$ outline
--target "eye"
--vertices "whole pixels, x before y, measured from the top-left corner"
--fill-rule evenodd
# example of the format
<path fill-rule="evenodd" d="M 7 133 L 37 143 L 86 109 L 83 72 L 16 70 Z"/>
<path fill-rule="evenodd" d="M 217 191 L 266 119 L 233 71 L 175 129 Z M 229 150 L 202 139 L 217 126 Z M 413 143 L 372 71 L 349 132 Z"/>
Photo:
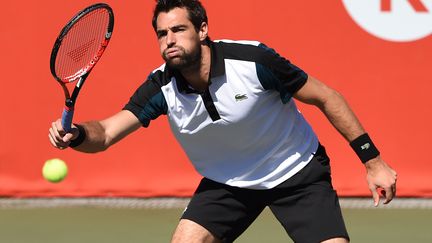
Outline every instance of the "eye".
<path fill-rule="evenodd" d="M 159 30 L 161 31 L 157 31 L 157 38 L 160 39 L 166 36 L 167 35 L 167 31 Z"/>
<path fill-rule="evenodd" d="M 186 27 L 184 26 L 176 26 L 172 28 L 172 31 L 175 32 L 182 32 L 186 30 Z"/>

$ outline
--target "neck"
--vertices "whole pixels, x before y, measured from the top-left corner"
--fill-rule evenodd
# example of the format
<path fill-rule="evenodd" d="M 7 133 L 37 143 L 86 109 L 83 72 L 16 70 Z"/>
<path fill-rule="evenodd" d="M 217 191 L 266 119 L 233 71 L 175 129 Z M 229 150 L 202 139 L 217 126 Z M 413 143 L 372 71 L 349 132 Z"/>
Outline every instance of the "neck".
<path fill-rule="evenodd" d="M 211 62 L 211 51 L 209 45 L 203 43 L 201 46 L 202 53 L 200 62 L 190 68 L 181 70 L 183 76 L 192 87 L 198 91 L 204 91 L 207 89 L 210 72 Z"/>

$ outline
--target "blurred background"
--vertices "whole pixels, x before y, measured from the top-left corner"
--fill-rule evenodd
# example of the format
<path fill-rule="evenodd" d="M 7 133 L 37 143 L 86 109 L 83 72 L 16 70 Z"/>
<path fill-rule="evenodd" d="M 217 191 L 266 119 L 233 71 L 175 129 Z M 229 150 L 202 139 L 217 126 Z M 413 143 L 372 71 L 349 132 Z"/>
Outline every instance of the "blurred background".
<path fill-rule="evenodd" d="M 266 2 L 245 0 L 227 1 L 202 0 L 209 17 L 210 35 L 212 39 L 258 40 L 271 47 L 308 73 L 341 92 L 346 98 L 381 151 L 383 157 L 399 174 L 398 195 L 405 197 L 432 197 L 431 159 L 427 154 L 430 148 L 432 113 L 430 95 L 431 86 L 432 16 L 432 1 L 395 1 L 387 0 L 349 1 L 275 0 Z M 47 136 L 51 122 L 60 117 L 64 100 L 62 90 L 50 74 L 49 59 L 54 41 L 63 26 L 78 10 L 96 2 L 88 0 L 61 1 L 44 0 L 20 2 L 6 1 L 2 3 L 3 12 L 0 23 L 1 63 L 2 76 L 0 94 L 0 197 L 45 197 L 53 196 L 80 197 L 84 196 L 121 197 L 190 196 L 200 178 L 172 136 L 165 116 L 151 123 L 148 129 L 141 129 L 105 152 L 96 154 L 81 154 L 70 149 L 63 151 L 56 150 L 49 144 Z M 103 119 L 121 110 L 137 87 L 142 83 L 151 71 L 163 62 L 151 24 L 154 1 L 121 1 L 107 0 L 115 12 L 115 26 L 112 40 L 102 60 L 93 71 L 78 99 L 74 122 Z M 334 184 L 340 196 L 369 196 L 365 179 L 365 170 L 347 143 L 331 126 L 318 109 L 304 105 L 299 105 L 331 156 Z M 69 164 L 69 176 L 61 184 L 50 184 L 41 177 L 41 168 L 46 159 L 61 158 Z"/>
<path fill-rule="evenodd" d="M 211 39 L 259 40 L 272 48 L 311 75 L 316 77 L 342 93 L 351 105 L 380 150 L 383 157 L 398 173 L 398 199 L 393 205 L 407 210 L 388 211 L 349 209 L 365 203 L 361 200 L 344 205 L 346 199 L 364 197 L 368 205 L 372 205 L 365 178 L 365 169 L 347 143 L 335 130 L 318 109 L 300 103 L 299 107 L 311 124 L 330 155 L 334 186 L 341 198 L 348 225 L 356 242 L 432 242 L 432 237 L 426 228 L 431 222 L 432 212 L 421 208 L 431 208 L 432 186 L 432 160 L 429 156 L 432 118 L 431 100 L 432 0 L 345 0 L 339 1 L 283 0 L 258 1 L 250 0 L 202 0 L 209 17 Z M 64 100 L 61 88 L 50 74 L 49 59 L 53 43 L 64 24 L 78 11 L 95 2 L 88 0 L 41 0 L 37 1 L 3 1 L 0 22 L 1 74 L 0 103 L 0 234 L 3 242 L 167 242 L 177 219 L 200 179 L 170 132 L 166 117 L 153 121 L 148 129 L 140 129 L 105 152 L 96 154 L 82 154 L 69 149 L 60 152 L 50 145 L 47 135 L 52 122 L 61 116 Z M 121 110 L 137 87 L 141 84 L 152 70 L 163 62 L 151 24 L 154 1 L 131 0 L 125 1 L 105 0 L 115 11 L 115 25 L 112 39 L 101 61 L 93 71 L 78 99 L 74 120 L 78 122 L 105 118 Z M 280 227 L 274 232 L 276 222 L 273 218 L 267 222 L 268 211 L 259 222 L 239 242 L 264 242 L 263 235 L 277 237 L 266 242 L 280 242 L 286 238 Z M 59 157 L 69 165 L 69 174 L 63 182 L 55 185 L 42 179 L 41 170 L 45 160 Z M 156 205 L 157 210 L 140 210 Z M 49 205 L 62 209 L 45 209 Z M 414 203 L 410 198 L 423 198 Z M 179 198 L 173 205 L 170 198 Z M 120 201 L 125 197 L 132 201 Z M 105 210 L 115 207 L 120 210 Z"/>

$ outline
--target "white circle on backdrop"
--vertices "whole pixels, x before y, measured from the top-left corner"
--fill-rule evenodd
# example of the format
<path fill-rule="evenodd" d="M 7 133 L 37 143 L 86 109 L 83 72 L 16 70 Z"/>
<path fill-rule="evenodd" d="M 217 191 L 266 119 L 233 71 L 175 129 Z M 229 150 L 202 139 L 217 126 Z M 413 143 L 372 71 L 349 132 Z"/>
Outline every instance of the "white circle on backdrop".
<path fill-rule="evenodd" d="M 346 9 L 356 23 L 369 33 L 377 37 L 388 41 L 401 42 L 406 42 L 418 40 L 426 37 L 432 34 L 432 0 L 342 0 Z M 382 9 L 381 5 L 383 1 L 387 1 L 391 7 L 385 11 Z M 420 11 L 414 7 L 422 4 L 427 11 Z"/>

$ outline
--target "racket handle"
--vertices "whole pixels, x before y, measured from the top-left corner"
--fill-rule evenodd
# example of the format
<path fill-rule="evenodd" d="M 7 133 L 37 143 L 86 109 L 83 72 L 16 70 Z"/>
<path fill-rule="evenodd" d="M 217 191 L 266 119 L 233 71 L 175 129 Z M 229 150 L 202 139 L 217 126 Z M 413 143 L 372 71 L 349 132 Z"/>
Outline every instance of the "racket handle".
<path fill-rule="evenodd" d="M 72 117 L 73 119 L 74 110 L 73 108 L 65 107 L 63 110 L 61 123 L 63 128 L 67 133 L 71 131 Z"/>

